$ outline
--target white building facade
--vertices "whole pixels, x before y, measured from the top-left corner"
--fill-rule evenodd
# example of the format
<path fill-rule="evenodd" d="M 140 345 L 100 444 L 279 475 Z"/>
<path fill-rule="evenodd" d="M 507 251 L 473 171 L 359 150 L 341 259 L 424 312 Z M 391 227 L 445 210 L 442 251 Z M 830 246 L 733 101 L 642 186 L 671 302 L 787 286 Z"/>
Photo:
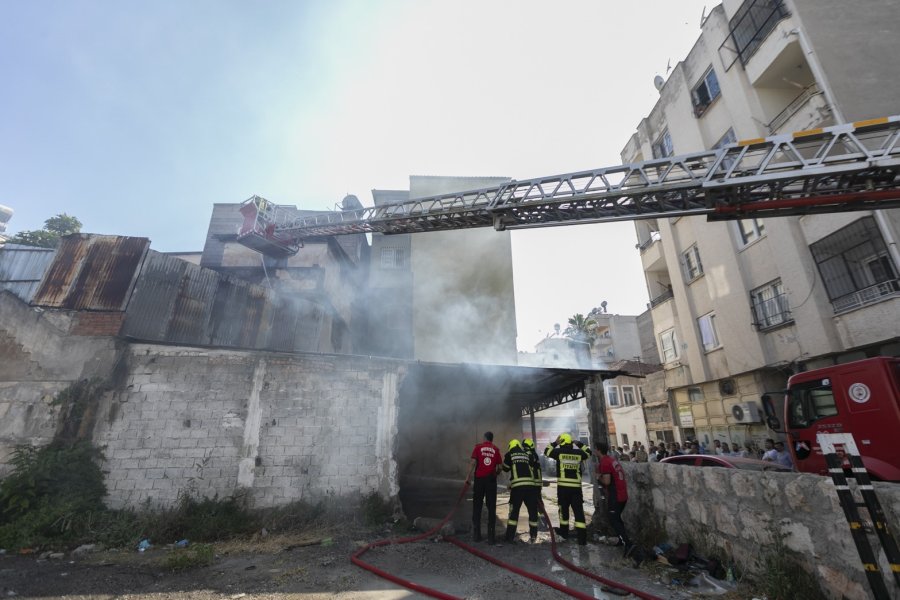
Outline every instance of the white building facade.
<path fill-rule="evenodd" d="M 762 440 L 771 435 L 762 422 L 760 394 L 784 389 L 787 377 L 794 372 L 871 356 L 900 354 L 900 254 L 900 212 L 896 209 L 728 222 L 707 222 L 704 217 L 685 217 L 635 222 L 649 296 L 654 332 L 682 436 L 741 443 Z M 659 101 L 620 153 L 625 163 L 719 147 L 735 141 L 900 113 L 898 82 L 892 73 L 898 38 L 887 33 L 900 27 L 900 13 L 895 2 L 877 1 L 861 6 L 832 0 L 730 0 L 714 8 L 704 22 L 701 35 L 687 57 L 676 65 L 661 89 Z"/>

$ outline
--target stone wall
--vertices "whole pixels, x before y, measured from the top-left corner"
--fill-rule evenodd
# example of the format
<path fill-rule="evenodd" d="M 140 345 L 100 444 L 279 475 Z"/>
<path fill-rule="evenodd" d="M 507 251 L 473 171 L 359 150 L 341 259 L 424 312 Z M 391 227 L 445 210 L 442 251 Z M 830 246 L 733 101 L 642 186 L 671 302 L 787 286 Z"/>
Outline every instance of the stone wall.
<path fill-rule="evenodd" d="M 624 517 L 630 532 L 638 532 L 643 527 L 658 527 L 672 544 L 688 542 L 707 552 L 718 551 L 732 558 L 742 572 L 759 575 L 767 547 L 771 547 L 774 533 L 786 535 L 784 543 L 795 555 L 801 566 L 818 580 L 825 598 L 856 600 L 868 599 L 870 592 L 850 530 L 830 479 L 810 474 L 759 472 L 714 468 L 699 468 L 653 463 L 623 463 L 628 479 L 629 501 Z M 890 529 L 896 536 L 900 530 L 900 484 L 876 483 L 875 487 Z M 895 580 L 888 574 L 885 579 L 890 587 Z M 886 564 L 881 564 L 882 573 L 891 573 Z"/>
<path fill-rule="evenodd" d="M 110 505 L 171 504 L 185 491 L 204 496 L 226 496 L 245 488 L 254 506 L 272 506 L 292 501 L 354 496 L 377 491 L 387 498 L 397 494 L 396 468 L 390 445 L 396 425 L 396 382 L 405 369 L 398 361 L 331 355 L 298 355 L 185 348 L 137 344 L 127 347 L 126 374 L 120 387 L 104 397 L 94 432 L 95 441 L 106 448 Z"/>

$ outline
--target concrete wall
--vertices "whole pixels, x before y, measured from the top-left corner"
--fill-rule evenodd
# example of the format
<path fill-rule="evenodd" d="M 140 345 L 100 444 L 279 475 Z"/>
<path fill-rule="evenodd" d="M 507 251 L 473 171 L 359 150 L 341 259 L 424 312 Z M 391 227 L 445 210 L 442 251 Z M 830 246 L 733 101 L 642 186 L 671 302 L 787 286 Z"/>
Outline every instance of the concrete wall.
<path fill-rule="evenodd" d="M 389 441 L 396 428 L 396 383 L 404 368 L 396 362 L 332 355 L 295 355 L 183 348 L 137 344 L 126 348 L 127 373 L 118 388 L 103 397 L 94 432 L 95 443 L 106 447 L 109 499 L 112 506 L 136 506 L 142 503 L 172 504 L 184 490 L 204 496 L 228 496 L 241 487 L 248 490 L 254 506 L 271 506 L 297 500 L 317 500 L 378 492 L 385 496 L 397 495 L 397 477 Z"/>
<path fill-rule="evenodd" d="M 105 313 L 78 313 L 67 311 L 55 311 L 51 313 L 27 305 L 7 291 L 0 291 L 0 478 L 8 472 L 7 458 L 17 445 L 25 443 L 39 445 L 49 442 L 56 433 L 58 408 L 52 404 L 54 397 L 72 382 L 82 379 L 108 375 L 117 355 L 117 345 L 112 338 L 69 334 L 80 329 L 80 318 Z"/>
<path fill-rule="evenodd" d="M 847 523 L 830 480 L 816 475 L 785 473 L 761 473 L 715 468 L 697 468 L 649 463 L 643 464 L 623 463 L 628 479 L 629 501 L 624 517 L 630 532 L 638 532 L 644 527 L 662 527 L 670 543 L 690 542 L 701 552 L 717 551 L 733 558 L 741 572 L 760 575 L 766 547 L 771 544 L 773 532 L 787 534 L 784 542 L 805 569 L 819 581 L 825 598 L 833 599 L 862 600 L 869 598 L 869 588 Z M 876 483 L 875 488 L 892 532 L 900 531 L 900 485 Z M 889 576 L 885 578 L 890 587 L 894 579 Z M 882 572 L 891 573 L 883 563 Z"/>

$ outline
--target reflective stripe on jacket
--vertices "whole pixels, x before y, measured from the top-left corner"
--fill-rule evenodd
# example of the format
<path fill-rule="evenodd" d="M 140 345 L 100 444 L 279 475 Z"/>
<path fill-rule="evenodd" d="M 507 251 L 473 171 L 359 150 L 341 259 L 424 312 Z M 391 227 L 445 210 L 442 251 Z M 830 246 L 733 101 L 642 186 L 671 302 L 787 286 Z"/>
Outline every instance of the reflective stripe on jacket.
<path fill-rule="evenodd" d="M 581 487 L 581 462 L 586 460 L 591 456 L 583 449 L 570 444 L 554 446 L 552 444 L 545 449 L 545 455 L 549 458 L 556 460 L 558 464 L 558 487 Z"/>
<path fill-rule="evenodd" d="M 510 473 L 510 489 L 522 486 L 530 486 L 534 484 L 534 462 L 531 453 L 517 446 L 505 454 L 503 464 L 503 470 Z"/>

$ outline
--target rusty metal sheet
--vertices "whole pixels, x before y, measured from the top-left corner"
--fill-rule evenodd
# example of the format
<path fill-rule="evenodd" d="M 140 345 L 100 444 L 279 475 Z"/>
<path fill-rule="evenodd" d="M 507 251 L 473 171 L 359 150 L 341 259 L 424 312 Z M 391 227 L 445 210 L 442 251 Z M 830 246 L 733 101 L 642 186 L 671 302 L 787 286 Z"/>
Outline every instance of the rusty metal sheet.
<path fill-rule="evenodd" d="M 183 275 L 189 263 L 160 254 L 154 251 L 149 251 L 137 280 L 126 314 L 122 330 L 123 335 L 145 340 L 164 341 L 168 324 L 171 319 Z M 199 344 L 201 340 L 192 340 Z"/>
<path fill-rule="evenodd" d="M 208 327 L 212 313 L 215 294 L 222 276 L 211 269 L 207 269 L 188 263 L 184 270 L 167 327 L 165 337 L 166 341 L 181 343 L 208 343 L 209 338 Z"/>
<path fill-rule="evenodd" d="M 25 302 L 30 302 L 54 256 L 55 249 L 32 247 L 15 244 L 7 244 L 0 249 L 0 289 L 9 291 Z"/>
<path fill-rule="evenodd" d="M 63 237 L 53 261 L 47 270 L 32 301 L 33 305 L 78 310 L 124 311 L 126 307 L 142 261 L 149 247 L 149 240 L 145 238 L 83 234 L 74 234 Z"/>

